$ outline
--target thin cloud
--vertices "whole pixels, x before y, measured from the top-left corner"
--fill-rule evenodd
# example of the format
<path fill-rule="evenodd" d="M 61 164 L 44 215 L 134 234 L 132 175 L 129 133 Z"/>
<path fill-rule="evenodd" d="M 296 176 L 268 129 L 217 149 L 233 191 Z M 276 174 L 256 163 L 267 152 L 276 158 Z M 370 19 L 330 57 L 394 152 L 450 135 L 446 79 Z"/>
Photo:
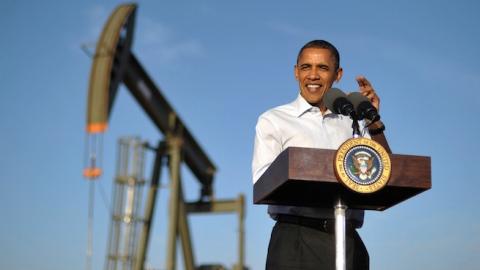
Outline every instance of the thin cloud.
<path fill-rule="evenodd" d="M 216 14 L 217 13 L 214 7 L 210 5 L 205 2 L 201 3 L 199 3 L 198 10 L 202 15 L 207 16 L 212 16 Z"/>
<path fill-rule="evenodd" d="M 88 30 L 87 35 L 93 38 L 98 38 L 103 27 L 108 18 L 109 14 L 110 15 L 108 10 L 103 6 L 99 5 L 95 5 L 87 10 L 87 16 Z"/>
<path fill-rule="evenodd" d="M 280 22 L 276 21 L 278 22 L 268 22 L 266 26 L 274 31 L 284 34 L 288 36 L 299 37 L 311 36 L 310 32 L 304 29 L 288 23 L 284 22 Z"/>
<path fill-rule="evenodd" d="M 205 51 L 203 45 L 199 40 L 188 38 L 183 38 L 180 33 L 175 31 L 172 27 L 158 21 L 149 18 L 141 17 L 136 27 L 139 27 L 136 40 L 134 42 L 134 48 L 143 54 L 155 59 L 164 63 L 170 63 L 175 62 L 186 57 L 201 57 L 205 56 Z"/>
<path fill-rule="evenodd" d="M 91 54 L 93 54 L 95 50 L 97 40 L 99 37 L 104 25 L 108 18 L 109 14 L 111 11 L 104 7 L 100 5 L 95 5 L 90 7 L 84 11 L 84 20 L 82 23 L 84 24 L 83 31 L 79 33 L 75 33 L 69 46 L 71 50 L 76 53 L 80 52 L 80 47 L 86 47 Z"/>
<path fill-rule="evenodd" d="M 170 64 L 174 63 L 184 58 L 196 57 L 197 58 L 205 56 L 205 51 L 204 47 L 200 41 L 192 38 L 183 38 L 182 35 L 170 26 L 150 18 L 137 14 L 134 32 L 133 50 L 140 53 L 148 59 L 153 59 L 160 62 Z M 75 51 L 79 51 L 80 46 L 86 46 L 91 53 L 95 52 L 96 43 L 105 24 L 113 9 L 109 9 L 101 5 L 94 5 L 87 9 L 85 13 L 85 31 L 79 35 L 72 43 L 72 47 Z"/>

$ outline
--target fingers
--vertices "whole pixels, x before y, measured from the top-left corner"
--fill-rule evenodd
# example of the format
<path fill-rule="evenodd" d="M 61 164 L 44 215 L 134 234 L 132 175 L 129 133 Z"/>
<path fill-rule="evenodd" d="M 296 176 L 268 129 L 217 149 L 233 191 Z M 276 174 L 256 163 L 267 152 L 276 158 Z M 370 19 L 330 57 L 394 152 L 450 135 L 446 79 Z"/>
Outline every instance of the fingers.
<path fill-rule="evenodd" d="M 362 94 L 370 99 L 374 97 L 375 93 L 375 92 L 370 82 L 363 76 L 357 76 L 356 79 L 359 86 L 359 90 L 361 94 Z"/>
<path fill-rule="evenodd" d="M 379 110 L 380 100 L 378 96 L 372 86 L 370 82 L 363 76 L 361 75 L 356 77 L 357 82 L 359 86 L 359 92 L 363 95 L 367 97 L 369 99 L 373 106 Z"/>
<path fill-rule="evenodd" d="M 361 89 L 364 88 L 372 88 L 371 84 L 370 83 L 363 75 L 360 75 L 356 77 L 357 82 L 359 86 Z"/>

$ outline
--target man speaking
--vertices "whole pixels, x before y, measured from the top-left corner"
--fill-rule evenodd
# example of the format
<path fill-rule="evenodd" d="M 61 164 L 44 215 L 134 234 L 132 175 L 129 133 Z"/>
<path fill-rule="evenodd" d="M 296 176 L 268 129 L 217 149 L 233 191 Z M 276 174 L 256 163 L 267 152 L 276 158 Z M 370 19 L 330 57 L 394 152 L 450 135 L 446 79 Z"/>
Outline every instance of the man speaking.
<path fill-rule="evenodd" d="M 347 116 L 332 113 L 325 105 L 323 101 L 324 96 L 334 83 L 340 81 L 343 71 L 340 65 L 340 57 L 337 49 L 329 42 L 322 40 L 313 40 L 304 45 L 299 52 L 294 70 L 294 74 L 299 86 L 299 94 L 293 102 L 268 110 L 260 116 L 257 123 L 252 166 L 254 184 L 280 153 L 288 147 L 304 147 L 330 149 L 336 150 L 341 144 L 352 137 L 352 120 Z M 307 270 L 335 269 L 335 241 L 333 208 L 315 208 L 290 206 L 270 205 L 267 212 L 276 222 L 271 235 L 267 256 L 266 269 L 271 270 L 298 269 Z M 369 269 L 369 258 L 368 253 L 356 229 L 362 227 L 364 215 L 364 210 L 347 210 L 346 261 L 347 269 Z M 378 110 L 380 101 L 369 81 L 364 76 L 357 76 L 359 92 L 370 100 L 374 107 Z M 383 123 L 370 126 L 368 131 L 361 122 L 360 129 L 364 137 L 370 137 L 369 133 L 376 134 L 384 130 Z"/>

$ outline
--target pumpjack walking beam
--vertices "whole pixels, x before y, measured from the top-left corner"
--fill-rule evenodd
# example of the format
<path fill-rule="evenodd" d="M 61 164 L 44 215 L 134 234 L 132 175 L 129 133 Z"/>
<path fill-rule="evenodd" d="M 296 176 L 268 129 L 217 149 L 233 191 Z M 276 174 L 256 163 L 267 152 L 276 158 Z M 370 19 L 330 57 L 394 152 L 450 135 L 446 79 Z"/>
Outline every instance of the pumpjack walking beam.
<path fill-rule="evenodd" d="M 212 185 L 216 168 L 203 149 L 199 145 L 183 122 L 175 112 L 172 107 L 162 95 L 160 90 L 141 65 L 130 49 L 133 42 L 133 28 L 136 8 L 135 4 L 120 5 L 113 13 L 106 24 L 98 41 L 93 61 L 89 85 L 86 132 L 90 136 L 95 136 L 103 133 L 107 130 L 108 120 L 120 82 L 124 82 L 128 89 L 153 122 L 160 132 L 164 134 L 181 130 L 182 149 L 185 162 L 202 186 L 201 196 L 212 196 Z M 97 145 L 97 140 L 88 139 L 87 158 L 83 175 L 91 180 L 101 175 L 101 170 L 97 156 L 101 146 Z M 173 116 L 175 125 L 171 126 L 169 122 Z"/>
<path fill-rule="evenodd" d="M 161 94 L 160 90 L 151 79 L 133 54 L 131 53 L 129 59 L 129 64 L 126 70 L 124 81 L 129 90 L 157 127 L 161 132 L 168 135 L 170 133 L 175 134 L 182 143 L 181 147 L 182 149 L 184 161 L 202 185 L 202 189 L 201 196 L 211 197 L 213 191 L 212 186 L 214 176 L 216 168 L 203 150 L 196 141 L 193 136 L 176 113 L 171 106 Z"/>

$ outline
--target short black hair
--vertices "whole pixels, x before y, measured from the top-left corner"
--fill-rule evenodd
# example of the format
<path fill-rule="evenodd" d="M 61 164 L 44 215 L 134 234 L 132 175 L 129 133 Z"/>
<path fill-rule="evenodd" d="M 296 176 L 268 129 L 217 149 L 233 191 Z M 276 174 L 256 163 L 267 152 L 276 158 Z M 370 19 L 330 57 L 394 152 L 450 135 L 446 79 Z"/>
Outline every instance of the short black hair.
<path fill-rule="evenodd" d="M 300 50 L 297 57 L 297 65 L 299 60 L 299 59 L 303 51 L 308 48 L 320 48 L 329 50 L 336 60 L 335 68 L 337 71 L 340 65 L 340 56 L 338 51 L 336 47 L 329 42 L 325 40 L 312 40 L 304 45 Z"/>

